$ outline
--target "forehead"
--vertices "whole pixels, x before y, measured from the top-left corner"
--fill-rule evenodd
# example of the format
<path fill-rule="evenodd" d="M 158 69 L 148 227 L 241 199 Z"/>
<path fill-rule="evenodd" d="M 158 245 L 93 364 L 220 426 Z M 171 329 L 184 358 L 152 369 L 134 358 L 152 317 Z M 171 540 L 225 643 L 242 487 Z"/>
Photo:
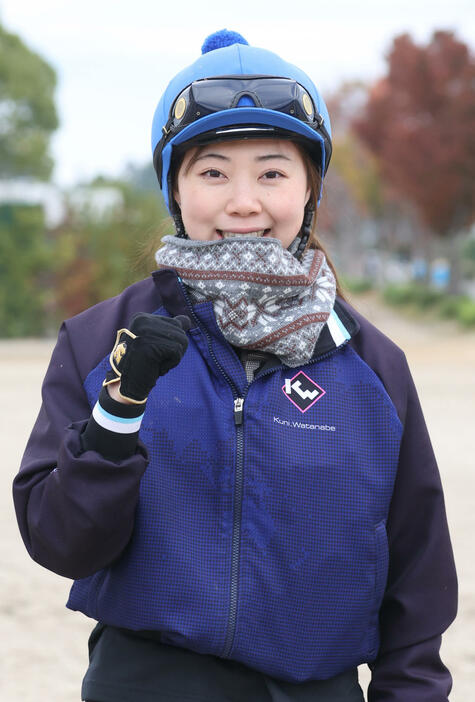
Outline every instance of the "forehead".
<path fill-rule="evenodd" d="M 300 152 L 298 148 L 291 140 L 272 138 L 267 138 L 263 139 L 243 139 L 216 141 L 206 145 L 192 147 L 186 151 L 181 164 L 185 164 L 200 158 L 204 158 L 208 155 L 216 154 L 222 156 L 231 160 L 239 158 L 248 158 L 252 159 L 268 155 L 281 155 L 287 159 L 296 160 L 302 160 Z"/>

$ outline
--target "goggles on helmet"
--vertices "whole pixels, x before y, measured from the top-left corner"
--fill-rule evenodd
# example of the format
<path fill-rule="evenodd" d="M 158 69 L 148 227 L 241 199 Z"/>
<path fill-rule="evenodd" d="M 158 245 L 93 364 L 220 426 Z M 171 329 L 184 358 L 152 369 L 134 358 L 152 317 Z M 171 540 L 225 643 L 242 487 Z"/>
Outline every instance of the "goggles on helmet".
<path fill-rule="evenodd" d="M 246 75 L 238 76 L 232 75 L 207 78 L 194 81 L 177 96 L 170 109 L 168 121 L 162 129 L 163 135 L 156 147 L 153 160 L 158 177 L 161 183 L 161 154 L 166 145 L 184 128 L 202 118 L 215 113 L 241 107 L 253 107 L 280 112 L 300 121 L 319 134 L 323 141 L 325 157 L 323 176 L 329 165 L 332 150 L 331 139 L 324 123 L 323 117 L 316 111 L 313 100 L 305 88 L 293 79 L 261 75 Z M 238 131 L 245 136 L 252 136 L 249 125 L 246 133 L 243 125 Z M 263 135 L 263 128 L 256 130 L 255 136 Z M 220 129 L 215 136 L 226 135 Z"/>

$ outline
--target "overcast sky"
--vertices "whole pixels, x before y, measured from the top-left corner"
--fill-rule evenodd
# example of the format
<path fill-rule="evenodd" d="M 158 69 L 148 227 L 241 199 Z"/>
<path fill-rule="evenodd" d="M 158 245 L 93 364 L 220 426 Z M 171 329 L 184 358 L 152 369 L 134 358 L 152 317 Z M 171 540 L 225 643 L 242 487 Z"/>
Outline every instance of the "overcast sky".
<path fill-rule="evenodd" d="M 123 0 L 0 0 L 0 20 L 7 30 L 19 34 L 29 47 L 39 52 L 56 70 L 58 77 L 56 98 L 61 124 L 52 142 L 55 163 L 54 181 L 65 187 L 100 173 L 117 175 L 128 161 L 141 164 L 150 158 L 150 125 L 156 103 L 171 77 L 198 57 L 203 40 L 208 34 L 225 27 L 240 32 L 251 44 L 275 51 L 307 72 L 324 94 L 332 91 L 344 80 L 357 79 L 372 80 L 385 73 L 385 57 L 394 36 L 407 30 L 417 42 L 426 42 L 435 29 L 451 29 L 473 49 L 475 45 L 475 3 L 471 0 L 385 0 L 278 0 L 260 3 L 255 0 L 207 0 L 203 1 Z"/>

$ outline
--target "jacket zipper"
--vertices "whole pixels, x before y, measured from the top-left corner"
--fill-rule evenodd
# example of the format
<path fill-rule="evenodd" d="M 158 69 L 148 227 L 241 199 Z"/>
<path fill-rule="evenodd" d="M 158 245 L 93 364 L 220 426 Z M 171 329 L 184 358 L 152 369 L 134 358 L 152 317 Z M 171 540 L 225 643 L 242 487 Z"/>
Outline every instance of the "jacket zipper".
<path fill-rule="evenodd" d="M 233 396 L 234 414 L 234 421 L 236 429 L 236 469 L 234 494 L 235 498 L 233 521 L 230 600 L 227 629 L 224 645 L 220 657 L 228 658 L 233 645 L 236 625 L 238 588 L 239 561 L 241 532 L 241 521 L 243 486 L 243 405 L 251 383 L 281 368 L 283 364 L 272 367 L 247 384 L 242 397 L 240 397 L 236 385 L 224 370 L 217 359 L 211 344 L 211 339 L 207 331 L 203 326 L 194 311 L 185 287 L 180 277 L 178 278 L 183 294 L 194 320 L 205 336 L 210 354 L 216 366 L 231 388 Z M 328 357 L 347 344 L 349 340 L 346 340 L 343 344 L 316 358 L 310 360 L 301 366 L 309 365 Z"/>
<path fill-rule="evenodd" d="M 244 398 L 239 397 L 239 393 L 235 384 L 222 367 L 217 359 L 211 344 L 211 339 L 207 331 L 203 326 L 194 311 L 189 299 L 188 294 L 182 281 L 180 277 L 178 280 L 191 313 L 197 325 L 204 334 L 207 341 L 208 349 L 215 364 L 231 388 L 233 396 L 234 408 L 234 420 L 236 428 L 236 465 L 234 495 L 235 499 L 234 503 L 232 545 L 230 600 L 226 635 L 221 657 L 228 657 L 232 647 L 235 633 L 237 606 L 239 560 L 241 529 L 241 516 L 243 485 L 243 430 L 242 423 Z"/>
<path fill-rule="evenodd" d="M 250 385 L 258 379 L 270 374 L 284 365 L 280 364 L 271 368 L 254 378 L 245 388 L 243 397 L 234 398 L 234 417 L 237 435 L 236 478 L 236 502 L 239 508 L 235 510 L 233 532 L 232 570 L 231 589 L 230 608 L 226 638 L 221 657 L 228 658 L 233 645 L 236 625 L 239 563 L 240 543 L 241 512 L 243 485 L 243 407 Z M 302 365 L 303 366 L 322 360 L 330 356 L 349 342 L 346 340 L 343 344 L 318 357 L 313 359 Z"/>

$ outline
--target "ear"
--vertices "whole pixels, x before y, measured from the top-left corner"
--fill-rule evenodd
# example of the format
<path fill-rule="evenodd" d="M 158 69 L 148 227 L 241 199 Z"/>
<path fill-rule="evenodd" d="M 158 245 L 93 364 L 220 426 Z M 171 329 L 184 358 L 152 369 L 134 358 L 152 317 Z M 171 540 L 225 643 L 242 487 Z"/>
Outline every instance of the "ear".
<path fill-rule="evenodd" d="M 181 200 L 178 189 L 177 187 L 173 192 L 173 197 L 176 202 L 179 205 L 177 206 L 181 206 Z"/>

